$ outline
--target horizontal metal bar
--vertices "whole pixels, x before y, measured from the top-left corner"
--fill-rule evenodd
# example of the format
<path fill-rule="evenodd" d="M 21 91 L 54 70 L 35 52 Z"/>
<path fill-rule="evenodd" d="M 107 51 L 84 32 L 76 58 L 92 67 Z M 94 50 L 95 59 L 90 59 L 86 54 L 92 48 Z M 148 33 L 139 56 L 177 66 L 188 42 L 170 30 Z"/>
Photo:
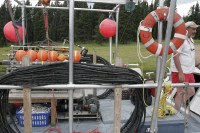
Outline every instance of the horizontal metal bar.
<path fill-rule="evenodd" d="M 95 3 L 99 3 L 112 4 L 126 4 L 126 0 L 75 0 L 76 3 L 76 1 L 79 2 L 84 2 Z M 134 1 L 136 0 L 132 0 Z"/>
<path fill-rule="evenodd" d="M 32 87 L 32 89 L 90 89 L 94 88 L 105 89 L 111 89 L 117 87 L 113 85 L 98 85 L 84 84 L 64 84 L 62 85 L 50 85 L 42 86 Z"/>
<path fill-rule="evenodd" d="M 124 88 L 156 88 L 158 84 L 156 83 L 152 84 L 138 84 L 130 85 L 126 84 L 118 85 L 111 85 L 107 84 L 101 85 L 82 84 L 68 84 L 52 85 L 47 85 L 43 86 L 31 87 L 31 89 L 91 89 L 95 88 L 100 89 L 112 89 L 117 87 Z M 171 87 L 178 87 L 176 88 L 185 87 L 200 87 L 200 83 L 191 83 L 187 84 L 183 83 L 176 83 L 171 85 L 173 86 Z M 20 86 L 6 85 L 0 85 L 0 89 L 21 89 L 24 88 Z"/>
<path fill-rule="evenodd" d="M 70 47 L 62 46 L 17 46 L 11 45 L 11 48 L 38 48 L 36 47 L 43 48 L 68 48 Z"/>
<path fill-rule="evenodd" d="M 44 9 L 56 9 L 65 10 L 69 10 L 69 8 L 67 7 L 51 7 L 37 6 L 25 6 L 25 8 L 29 8 Z M 102 12 L 116 12 L 112 10 L 100 9 L 96 9 L 82 8 L 74 8 L 74 10 L 83 11 L 87 11 Z"/>
<path fill-rule="evenodd" d="M 141 84 L 127 85 L 122 85 L 122 88 L 155 88 L 159 85 L 156 83 L 151 83 L 153 84 L 149 83 L 147 84 Z M 178 87 L 176 88 L 187 87 L 200 87 L 200 83 L 187 83 L 189 84 L 185 83 L 172 83 L 172 85 L 171 83 L 172 87 Z M 161 85 L 164 86 L 164 85 L 165 84 Z"/>
<path fill-rule="evenodd" d="M 23 89 L 23 87 L 21 86 L 8 85 L 0 85 L 0 89 Z"/>

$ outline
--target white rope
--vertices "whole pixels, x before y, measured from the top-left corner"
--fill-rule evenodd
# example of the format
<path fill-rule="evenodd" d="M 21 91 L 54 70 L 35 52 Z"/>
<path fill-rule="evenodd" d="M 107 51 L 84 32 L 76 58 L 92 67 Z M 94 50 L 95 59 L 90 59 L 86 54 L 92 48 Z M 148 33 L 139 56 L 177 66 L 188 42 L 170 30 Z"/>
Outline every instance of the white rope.
<path fill-rule="evenodd" d="M 143 56 L 141 52 L 140 44 L 140 40 L 139 37 L 141 22 L 143 21 L 141 21 L 138 28 L 137 33 L 137 54 L 139 59 L 142 64 L 143 62 L 141 58 L 146 59 L 150 58 L 150 57 L 154 55 L 152 54 L 147 56 Z"/>

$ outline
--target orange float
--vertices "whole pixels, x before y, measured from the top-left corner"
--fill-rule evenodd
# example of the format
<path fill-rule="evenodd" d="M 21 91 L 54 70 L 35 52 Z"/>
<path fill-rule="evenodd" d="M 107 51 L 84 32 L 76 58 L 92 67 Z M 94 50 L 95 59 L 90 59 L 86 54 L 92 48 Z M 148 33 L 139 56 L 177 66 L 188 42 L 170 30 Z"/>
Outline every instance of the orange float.
<path fill-rule="evenodd" d="M 59 54 L 55 51 L 49 51 L 48 54 L 48 59 L 50 62 L 57 61 L 58 55 Z"/>
<path fill-rule="evenodd" d="M 27 55 L 25 54 L 27 53 L 23 50 L 18 50 L 15 55 L 16 60 L 18 61 L 22 61 L 23 56 Z"/>
<path fill-rule="evenodd" d="M 33 50 L 28 50 L 27 54 L 30 58 L 31 61 L 35 61 L 37 58 L 37 52 Z"/>
<path fill-rule="evenodd" d="M 40 50 L 37 54 L 37 59 L 40 61 L 46 61 L 48 57 L 48 53 L 44 50 Z"/>
<path fill-rule="evenodd" d="M 45 6 L 49 6 L 50 5 L 50 1 L 52 0 L 40 0 L 41 3 Z"/>
<path fill-rule="evenodd" d="M 79 62 L 81 58 L 81 56 L 80 51 L 76 50 L 74 52 L 74 62 Z"/>
<path fill-rule="evenodd" d="M 140 37 L 142 42 L 148 51 L 156 55 L 162 56 L 161 55 L 163 54 L 164 48 L 162 44 L 160 44 L 153 39 L 152 34 L 152 29 L 155 24 L 159 21 L 167 20 L 169 12 L 169 8 L 164 7 L 153 11 L 147 15 L 143 21 L 142 22 L 139 28 L 140 30 Z M 175 31 L 174 37 L 171 41 L 169 45 L 168 55 L 169 54 L 170 54 L 177 50 L 183 43 L 186 38 L 186 29 L 184 21 L 180 15 L 176 12 L 175 11 L 173 23 Z"/>
<path fill-rule="evenodd" d="M 59 54 L 58 58 L 56 58 L 60 61 L 63 61 L 68 58 L 63 54 Z"/>

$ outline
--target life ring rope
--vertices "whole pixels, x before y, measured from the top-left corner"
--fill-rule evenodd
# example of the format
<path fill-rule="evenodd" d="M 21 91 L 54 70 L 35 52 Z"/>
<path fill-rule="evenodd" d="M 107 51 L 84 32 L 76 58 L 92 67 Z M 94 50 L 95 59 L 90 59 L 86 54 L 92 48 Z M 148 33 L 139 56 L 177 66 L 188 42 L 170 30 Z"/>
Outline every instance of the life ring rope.
<path fill-rule="evenodd" d="M 139 29 L 147 32 L 152 32 L 152 28 L 150 27 L 142 26 L 140 25 Z"/>
<path fill-rule="evenodd" d="M 158 56 L 161 52 L 162 50 L 162 46 L 163 48 L 162 44 L 158 43 L 158 47 L 155 54 L 156 55 Z"/>
<path fill-rule="evenodd" d="M 141 40 L 146 49 L 152 53 L 153 54 L 158 55 L 158 56 L 163 54 L 164 48 L 162 44 L 160 44 L 153 39 L 152 34 L 153 26 L 159 21 L 163 21 L 168 20 L 169 10 L 169 8 L 163 7 L 164 8 L 159 8 L 153 11 L 146 16 L 144 20 L 140 23 L 139 27 L 138 27 Z M 173 52 L 175 51 L 181 46 L 185 39 L 187 39 L 186 32 L 185 24 L 183 19 L 179 14 L 175 12 L 174 16 L 174 20 L 173 25 L 175 29 L 175 33 L 174 36 L 169 45 L 170 49 L 169 47 L 168 54 L 174 53 Z"/>

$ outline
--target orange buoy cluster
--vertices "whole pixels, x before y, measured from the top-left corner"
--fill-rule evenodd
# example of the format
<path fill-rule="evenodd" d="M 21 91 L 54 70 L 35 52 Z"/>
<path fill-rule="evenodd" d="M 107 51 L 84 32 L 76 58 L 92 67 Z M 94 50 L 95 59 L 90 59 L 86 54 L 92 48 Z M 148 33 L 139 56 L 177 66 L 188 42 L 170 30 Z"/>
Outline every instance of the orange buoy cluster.
<path fill-rule="evenodd" d="M 18 61 L 22 61 L 22 58 L 26 55 L 30 57 L 30 59 L 32 62 L 37 60 L 38 61 L 47 61 L 52 62 L 61 61 L 68 60 L 68 58 L 65 54 L 61 53 L 59 55 L 57 51 L 48 51 L 48 52 L 45 50 L 40 50 L 37 52 L 33 50 L 28 50 L 27 52 L 24 50 L 17 50 L 17 52 L 15 54 L 15 59 Z M 81 55 L 80 51 L 76 50 L 74 52 L 74 62 L 79 62 L 81 58 Z"/>

